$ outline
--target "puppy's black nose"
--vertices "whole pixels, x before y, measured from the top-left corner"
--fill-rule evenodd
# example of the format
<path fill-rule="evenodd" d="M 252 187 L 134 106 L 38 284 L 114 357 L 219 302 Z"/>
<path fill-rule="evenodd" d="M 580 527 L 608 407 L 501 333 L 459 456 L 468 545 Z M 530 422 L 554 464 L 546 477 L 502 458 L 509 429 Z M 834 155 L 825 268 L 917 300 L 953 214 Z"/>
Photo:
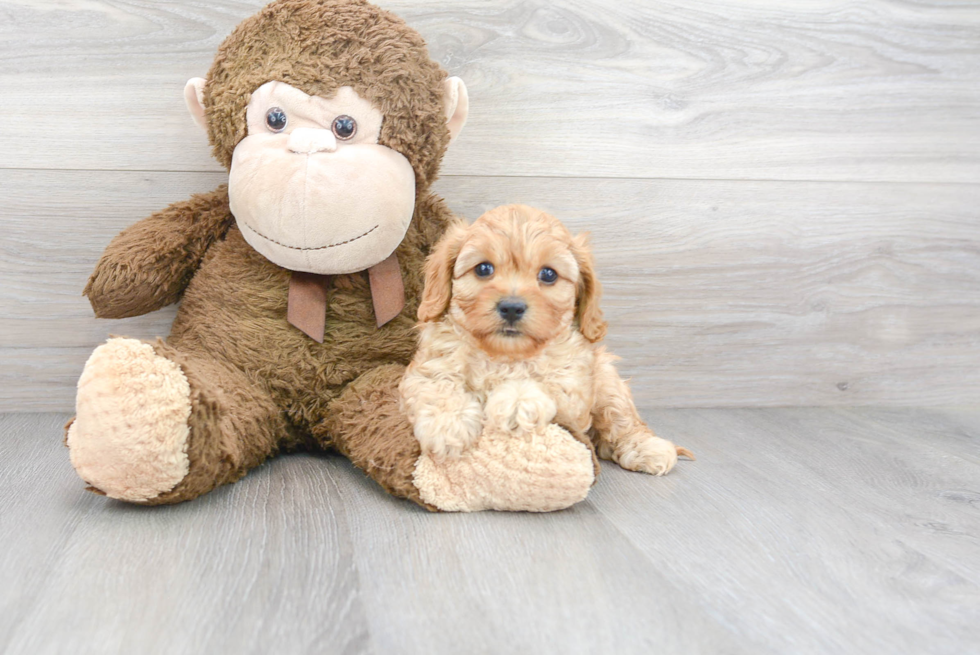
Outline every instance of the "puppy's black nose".
<path fill-rule="evenodd" d="M 498 303 L 497 308 L 498 313 L 507 323 L 512 325 L 522 318 L 527 308 L 526 304 L 522 299 L 514 297 L 510 297 L 502 300 Z"/>

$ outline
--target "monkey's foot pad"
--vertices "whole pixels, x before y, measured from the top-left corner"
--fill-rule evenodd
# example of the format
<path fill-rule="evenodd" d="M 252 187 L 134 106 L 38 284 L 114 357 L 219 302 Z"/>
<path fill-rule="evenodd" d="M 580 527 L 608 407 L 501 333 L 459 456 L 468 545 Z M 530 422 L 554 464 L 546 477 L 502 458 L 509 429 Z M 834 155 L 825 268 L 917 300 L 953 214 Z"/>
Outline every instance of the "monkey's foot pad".
<path fill-rule="evenodd" d="M 417 461 L 414 473 L 414 481 L 423 501 L 443 511 L 476 511 L 485 510 L 542 512 L 564 509 L 585 498 L 595 479 L 594 466 L 591 451 L 563 428 L 553 424 L 524 437 L 511 433 L 484 433 L 480 440 L 457 458 L 436 459 L 424 454 Z"/>
<path fill-rule="evenodd" d="M 133 339 L 113 338 L 93 351 L 80 377 L 76 402 L 76 417 L 68 429 L 67 438 L 71 461 L 79 476 L 93 487 L 110 497 L 135 502 L 145 501 L 171 489 L 187 475 L 189 468 L 187 449 L 189 430 L 187 421 L 191 411 L 189 382 L 177 364 L 156 353 L 152 345 Z"/>

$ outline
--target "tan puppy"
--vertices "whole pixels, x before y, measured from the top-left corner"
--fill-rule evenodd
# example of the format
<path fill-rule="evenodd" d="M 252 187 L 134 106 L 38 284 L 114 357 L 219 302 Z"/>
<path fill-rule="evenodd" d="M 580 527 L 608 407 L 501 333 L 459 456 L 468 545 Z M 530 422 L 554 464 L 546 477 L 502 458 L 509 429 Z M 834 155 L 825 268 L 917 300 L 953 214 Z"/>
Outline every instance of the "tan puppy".
<path fill-rule="evenodd" d="M 656 436 L 639 417 L 628 387 L 612 365 L 616 358 L 598 344 L 607 332 L 599 305 L 600 287 L 585 234 L 574 237 L 556 218 L 525 205 L 507 205 L 487 212 L 469 227 L 458 225 L 448 231 L 425 263 L 425 289 L 419 311 L 421 333 L 419 349 L 401 384 L 403 403 L 424 453 L 438 461 L 461 456 L 485 431 L 533 435 L 554 422 L 583 441 L 591 440 L 600 457 L 613 460 L 627 469 L 663 476 L 673 468 L 679 454 L 693 458 L 690 452 Z"/>

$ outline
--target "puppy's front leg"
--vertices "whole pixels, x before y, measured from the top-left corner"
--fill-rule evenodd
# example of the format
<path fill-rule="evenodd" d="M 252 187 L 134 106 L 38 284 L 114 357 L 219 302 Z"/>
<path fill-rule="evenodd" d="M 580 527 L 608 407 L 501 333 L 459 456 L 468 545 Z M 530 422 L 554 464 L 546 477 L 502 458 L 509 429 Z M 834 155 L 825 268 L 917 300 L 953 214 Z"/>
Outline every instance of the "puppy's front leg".
<path fill-rule="evenodd" d="M 492 390 L 487 399 L 485 414 L 488 425 L 508 431 L 520 429 L 529 432 L 536 428 L 545 426 L 552 422 L 557 412 L 557 407 L 555 402 L 538 383 L 532 380 L 504 382 Z"/>
<path fill-rule="evenodd" d="M 462 381 L 446 375 L 444 370 L 440 376 L 431 366 L 411 364 L 400 385 L 403 409 L 414 426 L 414 432 L 423 452 L 438 457 L 457 457 L 480 437 L 482 429 L 483 411 L 480 399 L 474 394 L 467 392 Z"/>
<path fill-rule="evenodd" d="M 674 468 L 679 454 L 694 460 L 693 453 L 655 435 L 639 416 L 627 384 L 620 377 L 613 364 L 616 358 L 601 348 L 596 351 L 594 378 L 596 400 L 593 410 L 593 426 L 597 436 L 596 446 L 599 457 L 613 460 L 626 469 L 645 472 L 655 475 L 664 475 Z"/>

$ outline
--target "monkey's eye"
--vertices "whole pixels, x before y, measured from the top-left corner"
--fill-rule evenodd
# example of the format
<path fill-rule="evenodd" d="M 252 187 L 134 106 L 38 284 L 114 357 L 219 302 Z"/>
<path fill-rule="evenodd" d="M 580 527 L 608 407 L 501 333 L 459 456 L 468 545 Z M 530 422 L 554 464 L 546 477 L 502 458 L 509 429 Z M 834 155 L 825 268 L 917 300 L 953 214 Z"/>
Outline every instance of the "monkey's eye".
<path fill-rule="evenodd" d="M 270 130 L 274 132 L 281 132 L 286 127 L 287 121 L 287 116 L 281 108 L 278 107 L 274 107 L 269 109 L 266 115 L 266 123 Z"/>
<path fill-rule="evenodd" d="M 537 277 L 539 281 L 547 285 L 553 284 L 558 278 L 557 272 L 553 269 L 549 267 L 543 267 L 539 272 Z"/>
<path fill-rule="evenodd" d="M 357 126 L 356 120 L 347 115 L 342 115 L 335 118 L 332 124 L 332 131 L 337 138 L 343 140 L 349 140 L 356 134 Z"/>
<path fill-rule="evenodd" d="M 494 272 L 494 266 L 489 262 L 482 262 L 475 267 L 474 271 L 477 277 L 485 278 L 491 276 Z"/>

